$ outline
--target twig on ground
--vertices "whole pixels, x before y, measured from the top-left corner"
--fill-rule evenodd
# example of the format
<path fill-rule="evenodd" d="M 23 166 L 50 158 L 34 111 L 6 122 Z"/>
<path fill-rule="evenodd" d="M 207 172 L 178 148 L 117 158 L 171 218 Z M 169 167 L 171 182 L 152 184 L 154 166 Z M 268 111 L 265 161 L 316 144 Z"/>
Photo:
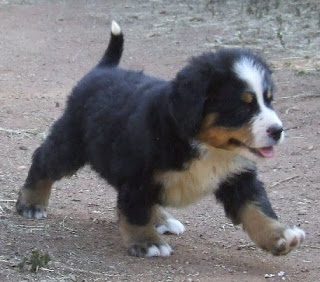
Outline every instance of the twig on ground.
<path fill-rule="evenodd" d="M 272 188 L 284 182 L 286 182 L 296 178 L 300 176 L 298 175 L 294 175 L 296 176 L 289 177 L 285 179 L 278 181 L 273 184 L 272 184 L 270 188 Z"/>
<path fill-rule="evenodd" d="M 10 261 L 6 260 L 4 260 L 0 259 L 0 263 L 10 263 Z"/>
<path fill-rule="evenodd" d="M 31 137 L 28 135 L 41 135 L 39 136 L 45 137 L 47 133 L 45 132 L 40 132 L 34 129 L 28 129 L 24 130 L 16 129 L 8 129 L 0 127 L 0 132 L 8 133 L 14 135 L 24 135 L 28 137 Z"/>
<path fill-rule="evenodd" d="M 54 272 L 55 270 L 42 267 L 40 267 L 41 270 L 50 272 Z"/>
<path fill-rule="evenodd" d="M 60 262 L 56 262 L 58 261 L 54 262 L 53 263 L 53 264 L 61 267 L 65 270 L 68 270 L 72 272 L 72 273 L 79 272 L 77 273 L 82 273 L 94 275 L 108 275 L 107 273 L 103 272 L 98 272 L 87 270 L 79 269 L 70 267 Z"/>
<path fill-rule="evenodd" d="M 320 94 L 297 94 L 299 95 L 287 96 L 277 98 L 277 100 L 282 100 L 296 98 L 320 98 Z"/>
<path fill-rule="evenodd" d="M 28 233 L 38 232 L 42 232 L 47 230 L 47 226 L 45 225 L 38 225 L 40 226 L 32 225 L 22 225 L 14 224 L 10 224 L 8 225 L 14 229 L 18 229 L 23 230 Z"/>
<path fill-rule="evenodd" d="M 316 246 L 306 245 L 303 247 L 307 248 L 316 249 L 320 249 L 320 246 Z"/>
<path fill-rule="evenodd" d="M 131 275 L 120 273 L 115 272 L 114 267 L 109 265 L 110 269 L 111 267 L 110 272 L 99 272 L 87 270 L 82 269 L 74 268 L 68 266 L 63 263 L 56 261 L 53 262 L 53 263 L 56 268 L 64 270 L 70 271 L 73 273 L 78 273 L 94 275 L 98 276 L 113 277 L 119 277 L 123 276 L 130 277 Z M 143 276 L 148 275 L 144 273 L 142 274 L 136 274 L 136 276 Z"/>
<path fill-rule="evenodd" d="M 76 233 L 77 231 L 74 229 L 70 228 L 65 225 L 65 221 L 67 217 L 66 215 L 63 220 L 59 223 L 63 228 L 64 229 L 72 233 Z"/>
<path fill-rule="evenodd" d="M 43 229 L 47 226 L 43 225 L 38 225 L 40 226 L 34 225 L 15 225 L 16 227 L 25 228 L 36 228 L 40 229 L 39 228 Z"/>
<path fill-rule="evenodd" d="M 6 199 L 0 199 L 0 202 L 16 202 L 16 200 Z"/>

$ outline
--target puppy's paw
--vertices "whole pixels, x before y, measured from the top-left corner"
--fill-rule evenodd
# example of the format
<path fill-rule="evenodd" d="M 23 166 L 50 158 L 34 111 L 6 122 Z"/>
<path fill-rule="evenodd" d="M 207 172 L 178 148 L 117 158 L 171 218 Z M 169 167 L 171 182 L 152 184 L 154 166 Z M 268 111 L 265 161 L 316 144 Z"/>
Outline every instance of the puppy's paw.
<path fill-rule="evenodd" d="M 291 228 L 290 227 L 283 230 L 283 232 L 280 237 L 275 242 L 271 251 L 272 254 L 277 256 L 281 255 L 285 255 L 292 251 L 293 250 L 299 248 L 304 240 L 306 235 L 305 236 L 305 231 L 295 226 Z"/>
<path fill-rule="evenodd" d="M 16 209 L 19 214 L 27 218 L 34 219 L 38 219 L 47 217 L 47 215 L 46 208 L 42 205 L 30 205 L 26 204 L 22 201 L 20 197 L 19 198 L 16 204 Z"/>
<path fill-rule="evenodd" d="M 178 235 L 182 234 L 186 229 L 182 223 L 178 220 L 173 218 L 169 218 L 165 220 L 158 225 L 156 225 L 156 229 L 159 234 L 170 233 Z"/>
<path fill-rule="evenodd" d="M 160 256 L 165 257 L 170 256 L 173 252 L 172 248 L 167 244 L 166 243 L 162 243 L 158 244 L 156 243 L 154 244 L 147 244 L 149 245 L 141 244 L 135 244 L 128 247 L 128 251 L 130 255 L 138 257 L 149 257 Z"/>
<path fill-rule="evenodd" d="M 48 202 L 53 181 L 49 180 L 40 180 L 33 185 L 29 187 L 24 186 L 20 189 L 17 200 L 16 205 L 16 209 L 19 214 L 27 218 L 31 218 L 38 219 L 46 217 L 47 215 L 46 209 L 48 205 Z"/>
<path fill-rule="evenodd" d="M 262 212 L 260 208 L 257 205 L 251 204 L 244 207 L 241 215 L 241 219 L 243 224 L 244 229 L 255 243 L 263 249 L 277 256 L 284 255 L 297 248 L 301 245 L 305 238 L 305 232 L 301 229 L 297 227 L 288 227 L 279 222 L 277 219 L 268 216 Z"/>

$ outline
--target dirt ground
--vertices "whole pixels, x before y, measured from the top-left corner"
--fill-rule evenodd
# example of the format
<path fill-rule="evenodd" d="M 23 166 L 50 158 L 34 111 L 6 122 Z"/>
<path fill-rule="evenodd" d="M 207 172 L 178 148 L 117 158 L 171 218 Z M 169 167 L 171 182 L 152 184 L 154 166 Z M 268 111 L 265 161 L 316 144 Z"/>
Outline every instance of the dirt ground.
<path fill-rule="evenodd" d="M 144 1 L 90 0 L 68 1 L 0 0 L 0 242 L 0 281 L 222 281 L 280 281 L 320 281 L 320 208 L 319 193 L 320 173 L 319 168 L 320 146 L 320 6 L 319 1 L 237 0 L 175 1 L 162 0 Z M 257 248 L 240 228 L 232 225 L 212 196 L 186 209 L 172 211 L 188 228 L 182 236 L 167 236 L 167 240 L 176 252 L 171 257 L 146 259 L 128 257 L 120 239 L 115 212 L 115 192 L 86 167 L 70 179 L 61 180 L 53 189 L 47 218 L 42 220 L 27 220 L 17 215 L 14 207 L 18 189 L 24 183 L 33 150 L 40 144 L 53 121 L 62 113 L 66 98 L 72 87 L 100 58 L 108 41 L 110 21 L 116 18 L 124 31 L 126 40 L 122 66 L 141 70 L 170 79 L 184 65 L 188 57 L 221 47 L 247 47 L 260 53 L 271 63 L 277 87 L 275 106 L 285 125 L 287 139 L 277 150 L 277 157 L 260 165 L 260 173 L 275 209 L 282 221 L 290 225 L 298 225 L 307 231 L 307 238 L 302 248 L 284 257 L 273 257 Z M 50 255 L 52 261 L 32 274 L 27 263 L 20 269 L 25 256 L 29 261 L 34 248 Z"/>

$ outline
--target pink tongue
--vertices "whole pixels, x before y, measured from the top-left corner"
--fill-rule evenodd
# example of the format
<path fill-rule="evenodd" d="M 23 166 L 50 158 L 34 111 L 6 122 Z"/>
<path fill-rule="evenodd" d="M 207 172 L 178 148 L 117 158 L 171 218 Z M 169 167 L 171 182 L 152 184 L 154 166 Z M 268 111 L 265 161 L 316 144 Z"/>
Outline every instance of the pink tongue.
<path fill-rule="evenodd" d="M 268 147 L 258 148 L 257 150 L 262 156 L 266 158 L 270 158 L 274 157 L 274 150 L 272 146 Z"/>

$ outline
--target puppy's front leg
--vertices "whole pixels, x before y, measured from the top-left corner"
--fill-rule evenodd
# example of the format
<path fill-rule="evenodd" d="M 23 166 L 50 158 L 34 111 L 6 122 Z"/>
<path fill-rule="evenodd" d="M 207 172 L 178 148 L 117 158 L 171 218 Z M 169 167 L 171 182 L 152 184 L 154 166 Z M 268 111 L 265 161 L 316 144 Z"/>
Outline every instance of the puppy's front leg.
<path fill-rule="evenodd" d="M 231 181 L 222 185 L 216 193 L 216 198 L 223 203 L 227 216 L 229 216 L 235 224 L 242 224 L 244 229 L 255 243 L 263 249 L 275 255 L 284 255 L 299 247 L 305 238 L 305 232 L 301 229 L 297 227 L 289 227 L 279 222 L 275 213 L 272 208 L 262 183 L 256 178 L 256 173 L 252 171 L 239 175 Z"/>
<path fill-rule="evenodd" d="M 160 238 L 155 228 L 155 223 L 157 215 L 157 206 L 153 204 L 146 197 L 141 190 L 133 192 L 135 190 L 126 190 L 126 192 L 120 191 L 118 198 L 119 229 L 129 254 L 133 256 L 142 257 L 167 256 L 171 255 L 173 251 L 167 243 Z"/>
<path fill-rule="evenodd" d="M 288 227 L 282 224 L 277 220 L 269 217 L 263 212 L 261 208 L 261 204 L 251 203 L 247 203 L 243 208 L 240 215 L 244 230 L 247 232 L 251 239 L 259 245 L 263 249 L 270 252 L 274 255 L 285 255 L 294 249 L 298 248 L 304 240 L 305 236 L 305 232 L 301 229 L 297 227 Z"/>

